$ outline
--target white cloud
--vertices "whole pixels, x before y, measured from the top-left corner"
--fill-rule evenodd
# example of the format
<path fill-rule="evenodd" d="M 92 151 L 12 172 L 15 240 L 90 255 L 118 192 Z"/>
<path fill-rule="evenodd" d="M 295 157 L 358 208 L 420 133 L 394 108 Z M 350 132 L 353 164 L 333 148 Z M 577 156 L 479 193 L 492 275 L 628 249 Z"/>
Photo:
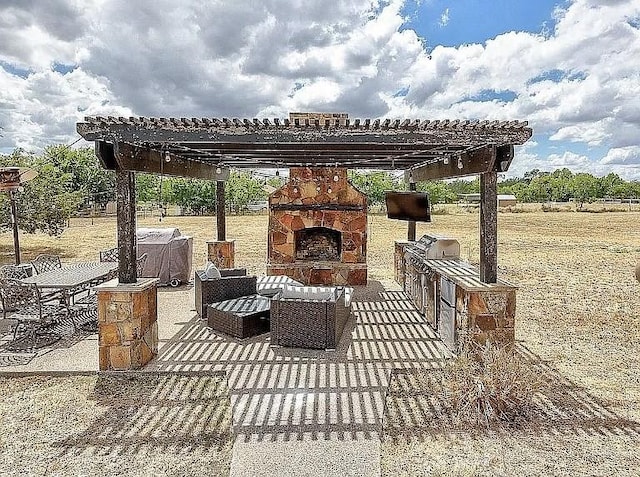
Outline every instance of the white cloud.
<path fill-rule="evenodd" d="M 555 29 L 544 34 L 511 31 L 483 43 L 450 47 L 436 46 L 428 55 L 418 34 L 403 27 L 402 0 L 360 0 L 337 2 L 328 9 L 324 0 L 266 0 L 259 2 L 194 1 L 54 0 L 45 4 L 32 0 L 6 0 L 0 9 L 0 151 L 16 147 L 37 148 L 54 141 L 70 142 L 76 139 L 74 123 L 85 114 L 221 116 L 283 116 L 294 110 L 347 111 L 355 117 L 467 118 L 528 119 L 537 136 L 549 138 L 564 152 L 552 155 L 541 147 L 526 147 L 512 168 L 569 165 L 598 173 L 623 167 L 626 176 L 640 178 L 636 152 L 640 136 L 640 73 L 636 65 L 640 54 L 640 0 L 573 0 L 557 9 Z M 571 152 L 589 150 L 590 145 L 609 152 L 599 157 Z M 73 72 L 64 74 L 51 70 L 57 64 L 73 65 Z M 447 8 L 437 20 L 446 25 L 450 16 Z"/>
<path fill-rule="evenodd" d="M 444 27 L 448 25 L 450 20 L 449 8 L 447 8 L 441 13 L 439 23 L 440 27 Z"/>
<path fill-rule="evenodd" d="M 628 147 L 616 148 L 610 149 L 605 157 L 600 162 L 604 164 L 635 165 L 640 167 L 640 146 L 630 146 Z"/>

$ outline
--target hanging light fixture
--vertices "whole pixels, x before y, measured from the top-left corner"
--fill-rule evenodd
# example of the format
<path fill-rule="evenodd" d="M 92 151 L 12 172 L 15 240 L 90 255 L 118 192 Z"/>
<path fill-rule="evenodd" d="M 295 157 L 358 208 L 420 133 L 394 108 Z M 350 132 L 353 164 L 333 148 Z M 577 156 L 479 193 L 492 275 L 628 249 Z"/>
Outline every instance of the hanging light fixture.
<path fill-rule="evenodd" d="M 462 159 L 459 155 L 458 159 L 457 166 L 459 169 L 463 169 L 464 165 L 463 164 Z"/>
<path fill-rule="evenodd" d="M 445 164 L 445 165 L 449 164 L 449 157 L 447 156 L 446 155 L 443 159 L 443 164 Z"/>

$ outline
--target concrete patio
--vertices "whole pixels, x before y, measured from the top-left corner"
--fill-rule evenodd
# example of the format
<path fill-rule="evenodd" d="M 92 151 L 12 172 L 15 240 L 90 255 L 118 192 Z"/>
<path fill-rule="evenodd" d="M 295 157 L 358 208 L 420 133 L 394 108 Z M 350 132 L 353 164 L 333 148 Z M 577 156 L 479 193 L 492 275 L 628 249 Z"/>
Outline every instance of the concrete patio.
<path fill-rule="evenodd" d="M 213 331 L 194 312 L 193 287 L 185 286 L 175 289 L 161 288 L 158 293 L 159 355 L 142 371 L 150 372 L 222 371 L 226 372 L 233 414 L 234 442 L 231 475 L 380 475 L 380 443 L 385 397 L 392 369 L 436 367 L 449 353 L 403 293 L 394 283 L 370 281 L 368 286 L 355 288 L 352 315 L 338 348 L 329 352 L 269 347 L 269 333 L 246 340 L 236 340 Z M 9 353 L 0 346 L 0 374 L 8 373 L 98 371 L 97 334 L 78 332 L 36 353 Z"/>

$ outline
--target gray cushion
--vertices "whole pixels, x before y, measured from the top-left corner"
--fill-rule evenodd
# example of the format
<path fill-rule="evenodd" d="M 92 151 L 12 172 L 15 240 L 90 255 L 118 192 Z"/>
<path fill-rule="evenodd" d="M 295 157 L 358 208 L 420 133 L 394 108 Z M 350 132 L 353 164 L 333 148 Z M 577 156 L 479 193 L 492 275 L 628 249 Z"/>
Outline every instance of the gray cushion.
<path fill-rule="evenodd" d="M 331 301 L 336 299 L 336 289 L 329 287 L 320 287 L 304 286 L 300 287 L 296 286 L 288 286 L 288 285 L 283 288 L 280 298 L 287 299 L 300 299 L 314 301 Z"/>
<path fill-rule="evenodd" d="M 207 262 L 207 263 L 204 270 L 205 277 L 209 279 L 221 278 L 221 276 L 220 272 L 216 266 L 211 262 Z"/>

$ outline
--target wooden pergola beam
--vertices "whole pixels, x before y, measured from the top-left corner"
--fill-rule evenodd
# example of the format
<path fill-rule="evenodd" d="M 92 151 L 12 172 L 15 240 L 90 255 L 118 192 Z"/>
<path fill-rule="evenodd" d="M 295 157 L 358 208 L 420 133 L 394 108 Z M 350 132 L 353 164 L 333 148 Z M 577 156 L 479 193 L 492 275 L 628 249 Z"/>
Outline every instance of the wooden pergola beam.
<path fill-rule="evenodd" d="M 200 118 L 89 117 L 77 125 L 77 130 L 84 139 L 124 149 L 120 144 L 128 144 L 135 149 L 136 160 L 121 164 L 104 164 L 108 168 L 125 167 L 133 170 L 216 180 L 208 166 L 216 170 L 221 166 L 239 168 L 318 167 L 337 167 L 391 170 L 405 170 L 414 168 L 416 180 L 422 180 L 478 174 L 491 170 L 490 164 L 465 164 L 466 158 L 487 157 L 486 148 L 491 147 L 512 151 L 513 145 L 523 144 L 531 137 L 532 131 L 525 122 L 517 121 L 382 120 L 326 121 L 283 121 Z M 503 173 L 509 166 L 512 152 L 495 165 L 495 170 Z M 441 168 L 445 157 L 449 162 L 449 168 Z M 459 154 L 463 165 L 462 171 L 457 168 Z M 423 169 L 435 169 L 420 178 Z M 163 163 L 168 153 L 170 161 Z"/>
<path fill-rule="evenodd" d="M 214 180 L 218 181 L 227 180 L 230 173 L 230 168 L 210 162 L 205 162 L 194 160 L 186 160 L 167 151 L 164 152 L 125 143 L 116 143 L 114 147 L 117 166 L 108 168 L 148 173 L 162 174 L 172 176 Z"/>
<path fill-rule="evenodd" d="M 118 267 L 118 274 L 119 284 L 136 283 L 137 279 L 137 272 L 136 263 L 137 259 L 136 242 L 136 208 L 135 175 L 132 171 L 117 169 L 116 174 L 117 225 Z"/>
<path fill-rule="evenodd" d="M 217 181 L 216 184 L 216 212 L 217 216 L 216 220 L 217 228 L 217 241 L 226 241 L 226 232 L 225 189 L 225 185 L 224 181 Z"/>
<path fill-rule="evenodd" d="M 433 160 L 427 163 L 413 168 L 409 171 L 405 172 L 405 176 L 411 175 L 415 182 L 460 177 L 482 173 L 493 170 L 495 159 L 495 148 L 491 146 L 485 146 L 473 150 L 458 154 L 445 156 L 441 159 Z"/>

